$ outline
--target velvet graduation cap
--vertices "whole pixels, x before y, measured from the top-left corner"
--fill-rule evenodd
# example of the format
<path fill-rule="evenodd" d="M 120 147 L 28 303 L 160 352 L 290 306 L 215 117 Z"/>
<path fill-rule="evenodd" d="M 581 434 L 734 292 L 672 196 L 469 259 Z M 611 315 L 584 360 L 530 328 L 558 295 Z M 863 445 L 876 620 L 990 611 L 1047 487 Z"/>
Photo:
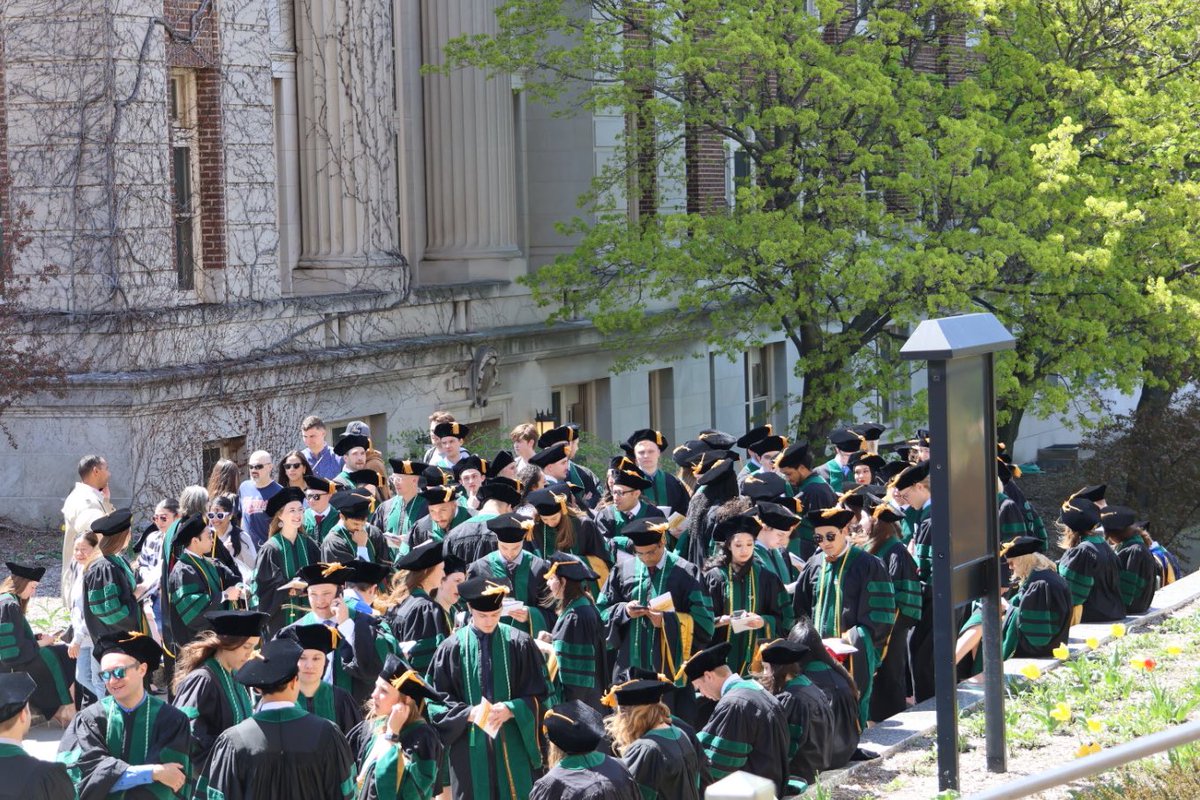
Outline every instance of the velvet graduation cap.
<path fill-rule="evenodd" d="M 14 672 L 6 674 L 0 674 L 0 723 L 6 722 L 22 711 L 37 688 L 36 682 L 25 672 Z"/>
<path fill-rule="evenodd" d="M 603 718 L 599 712 L 580 700 L 576 699 L 560 703 L 546 712 L 543 718 L 543 732 L 551 743 L 568 755 L 581 755 L 595 751 L 604 736 Z"/>
<path fill-rule="evenodd" d="M 281 489 L 266 502 L 265 513 L 268 518 L 274 518 L 289 502 L 298 502 L 303 503 L 305 499 L 304 491 L 296 487 L 289 486 Z"/>
<path fill-rule="evenodd" d="M 99 518 L 92 522 L 90 528 L 93 533 L 102 536 L 111 536 L 118 535 L 130 529 L 132 514 L 129 508 L 121 508 L 110 514 Z"/>
<path fill-rule="evenodd" d="M 137 632 L 122 632 L 104 636 L 96 643 L 94 657 L 98 661 L 108 654 L 113 653 L 121 653 L 129 656 L 146 665 L 149 671 L 155 671 L 161 662 L 163 651 L 160 645 L 150 636 Z"/>
<path fill-rule="evenodd" d="M 294 679 L 298 672 L 298 662 L 303 650 L 300 644 L 288 637 L 281 637 L 268 642 L 237 671 L 234 676 L 239 683 L 254 688 L 265 689 L 275 687 Z"/>
<path fill-rule="evenodd" d="M 427 569 L 444 562 L 445 558 L 443 542 L 430 539 L 412 548 L 405 554 L 399 557 L 395 563 L 396 569 L 412 572 Z"/>
<path fill-rule="evenodd" d="M 483 612 L 493 612 L 499 610 L 505 598 L 511 591 L 511 586 L 507 580 L 480 576 L 463 581 L 459 586 L 460 598 L 464 600 L 472 609 Z"/>
<path fill-rule="evenodd" d="M 40 582 L 46 571 L 45 567 L 34 567 L 26 566 L 13 562 L 5 562 L 6 566 L 13 577 L 21 578 L 29 581 Z"/>
<path fill-rule="evenodd" d="M 723 642 L 698 652 L 685 662 L 680 671 L 681 675 L 685 676 L 689 682 L 694 681 L 705 673 L 726 665 L 728 656 L 732 646 L 729 642 Z"/>

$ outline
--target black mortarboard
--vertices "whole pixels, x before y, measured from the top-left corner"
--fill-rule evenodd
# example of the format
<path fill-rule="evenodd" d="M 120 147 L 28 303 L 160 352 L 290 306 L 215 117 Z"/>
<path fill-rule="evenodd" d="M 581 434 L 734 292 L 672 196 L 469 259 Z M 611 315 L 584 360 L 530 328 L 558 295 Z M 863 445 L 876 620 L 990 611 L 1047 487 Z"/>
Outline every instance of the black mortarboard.
<path fill-rule="evenodd" d="M 529 458 L 529 462 L 543 469 L 549 465 L 559 462 L 567 458 L 566 445 L 564 442 L 557 442 L 535 453 Z"/>
<path fill-rule="evenodd" d="M 488 463 L 477 455 L 469 455 L 460 459 L 451 469 L 455 479 L 461 481 L 462 473 L 469 470 L 473 470 L 477 471 L 482 475 L 484 474 Z"/>
<path fill-rule="evenodd" d="M 861 449 L 865 442 L 865 438 L 855 431 L 849 428 L 839 428 L 830 432 L 828 437 L 837 449 L 843 452 L 854 452 Z"/>
<path fill-rule="evenodd" d="M 259 652 L 250 657 L 234 676 L 239 683 L 253 688 L 266 689 L 277 687 L 295 678 L 298 672 L 298 661 L 304 649 L 294 639 L 282 636 L 266 643 Z"/>
<path fill-rule="evenodd" d="M 484 468 L 482 471 L 485 477 L 494 478 L 499 476 L 509 466 L 515 463 L 515 457 L 511 451 L 505 450 L 501 450 L 489 461 L 484 462 Z"/>
<path fill-rule="evenodd" d="M 319 623 L 289 626 L 279 633 L 279 637 L 291 638 L 305 650 L 314 650 L 327 654 L 332 652 L 337 648 L 340 637 L 337 628 Z"/>
<path fill-rule="evenodd" d="M 443 564 L 444 573 L 447 575 L 460 572 L 465 573 L 468 567 L 467 563 L 460 557 L 449 552 L 445 557 Z"/>
<path fill-rule="evenodd" d="M 761 646 L 759 650 L 759 654 L 763 662 L 773 664 L 791 664 L 806 660 L 810 652 L 809 647 L 805 644 L 784 639 L 778 639 Z"/>
<path fill-rule="evenodd" d="M 742 481 L 741 493 L 752 500 L 774 500 L 786 494 L 787 480 L 777 473 L 760 470 L 746 476 Z"/>
<path fill-rule="evenodd" d="M 443 542 L 430 539 L 412 548 L 405 554 L 396 559 L 395 564 L 396 569 L 414 572 L 430 568 L 439 563 L 443 563 L 445 559 Z"/>
<path fill-rule="evenodd" d="M 295 575 L 309 586 L 325 584 L 341 585 L 353 579 L 353 570 L 344 564 L 320 562 L 300 568 Z"/>
<path fill-rule="evenodd" d="M 1088 533 L 1100 524 L 1101 519 L 1099 510 L 1092 501 L 1082 498 L 1072 498 L 1064 502 L 1061 508 L 1060 521 L 1067 527 L 1079 533 Z"/>
<path fill-rule="evenodd" d="M 1102 483 L 1100 484 L 1086 486 L 1071 495 L 1069 499 L 1085 499 L 1094 502 L 1101 501 L 1105 499 L 1107 484 Z"/>
<path fill-rule="evenodd" d="M 737 533 L 746 533 L 756 537 L 762 526 L 759 520 L 747 514 L 736 514 L 718 523 L 713 529 L 712 536 L 714 541 L 722 543 Z"/>
<path fill-rule="evenodd" d="M 929 474 L 930 465 L 928 461 L 921 461 L 916 464 L 909 466 L 894 477 L 888 486 L 895 490 L 900 490 L 908 488 L 919 483 L 927 478 Z"/>
<path fill-rule="evenodd" d="M 212 624 L 213 631 L 220 636 L 239 637 L 260 637 L 263 626 L 270 616 L 264 612 L 236 610 L 232 611 L 224 610 L 215 610 L 204 613 L 205 618 Z"/>
<path fill-rule="evenodd" d="M 5 674 L 0 674 L 0 723 L 6 722 L 22 711 L 37 688 L 37 684 L 27 672 L 13 672 Z"/>
<path fill-rule="evenodd" d="M 1099 511 L 1101 524 L 1107 532 L 1119 532 L 1137 524 L 1138 520 L 1136 512 L 1131 508 L 1124 506 L 1107 506 Z"/>
<path fill-rule="evenodd" d="M 840 506 L 858 512 L 862 511 L 870 503 L 878 499 L 878 498 L 871 495 L 870 489 L 880 487 L 870 487 L 866 485 L 854 484 L 852 488 L 839 495 L 837 499 Z"/>
<path fill-rule="evenodd" d="M 316 492 L 333 494 L 339 490 L 339 485 L 332 481 L 313 474 L 309 474 L 304 476 L 305 483 L 309 489 Z"/>
<path fill-rule="evenodd" d="M 776 530 L 788 532 L 794 529 L 802 519 L 791 510 L 776 503 L 764 500 L 756 503 L 757 515 L 764 526 Z"/>
<path fill-rule="evenodd" d="M 1006 483 L 1012 479 L 1016 471 L 1009 460 L 1002 456 L 997 456 L 996 463 L 997 476 L 1002 483 Z"/>
<path fill-rule="evenodd" d="M 910 455 L 914 449 L 908 442 L 896 444 L 891 446 L 890 450 L 898 456 L 901 463 L 905 463 L 910 462 Z"/>
<path fill-rule="evenodd" d="M 928 429 L 918 428 L 916 434 L 912 443 L 918 446 L 929 448 L 930 446 L 930 433 Z"/>
<path fill-rule="evenodd" d="M 631 448 L 635 448 L 637 443 L 644 441 L 648 441 L 653 443 L 662 451 L 666 450 L 669 446 L 667 438 L 659 431 L 651 429 L 642 429 L 636 431 L 627 439 L 626 444 Z"/>
<path fill-rule="evenodd" d="M 704 470 L 695 478 L 697 485 L 704 486 L 714 482 L 731 473 L 735 464 L 735 459 L 732 454 L 727 451 L 710 451 L 697 466 Z M 708 457 L 720 453 L 721 457 L 711 461 Z"/>
<path fill-rule="evenodd" d="M 566 511 L 567 494 L 558 494 L 546 488 L 542 488 L 529 493 L 525 499 L 528 504 L 532 505 L 537 513 L 542 516 L 549 516 Z"/>
<path fill-rule="evenodd" d="M 377 585 L 386 579 L 391 573 L 391 569 L 385 565 L 356 559 L 345 563 L 354 573 L 346 582 L 357 584 Z"/>
<path fill-rule="evenodd" d="M 430 465 L 424 462 L 404 459 L 393 458 L 389 458 L 389 464 L 395 474 L 404 475 L 420 476 Z"/>
<path fill-rule="evenodd" d="M 437 424 L 432 430 L 433 435 L 439 438 L 450 437 L 454 437 L 460 439 L 466 439 L 471 429 L 468 425 L 456 422 L 443 422 Z"/>
<path fill-rule="evenodd" d="M 870 507 L 870 514 L 874 519 L 882 522 L 899 523 L 905 518 L 904 514 L 896 510 L 889 504 L 875 497 L 874 505 Z"/>
<path fill-rule="evenodd" d="M 13 577 L 21 578 L 29 581 L 40 582 L 46 571 L 46 567 L 34 567 L 26 566 L 13 562 L 5 562 L 6 566 Z"/>
<path fill-rule="evenodd" d="M 338 492 L 332 496 L 330 503 L 343 517 L 353 519 L 366 519 L 371 512 L 374 500 L 370 496 L 347 490 Z"/>
<path fill-rule="evenodd" d="M 112 513 L 94 520 L 91 524 L 90 529 L 93 533 L 103 536 L 111 536 L 118 535 L 130 529 L 132 514 L 129 508 L 118 509 Z"/>
<path fill-rule="evenodd" d="M 875 470 L 875 478 L 887 486 L 892 479 L 911 465 L 905 460 L 895 460 L 886 462 L 882 466 Z"/>
<path fill-rule="evenodd" d="M 175 550 L 181 550 L 189 543 L 203 534 L 207 528 L 207 520 L 199 514 L 193 514 L 180 519 L 176 526 L 172 541 L 172 545 Z"/>
<path fill-rule="evenodd" d="M 545 713 L 542 726 L 543 732 L 551 743 L 568 755 L 581 755 L 595 751 L 605 735 L 601 713 L 580 700 L 576 699 L 559 703 Z"/>
<path fill-rule="evenodd" d="M 267 502 L 265 508 L 265 513 L 268 519 L 274 518 L 289 502 L 299 502 L 303 504 L 305 498 L 304 491 L 296 487 L 289 486 L 281 489 L 272 496 Z"/>
<path fill-rule="evenodd" d="M 669 527 L 668 523 L 660 518 L 640 518 L 630 522 L 622 528 L 621 535 L 630 539 L 634 546 L 643 547 L 660 544 Z"/>
<path fill-rule="evenodd" d="M 438 505 L 448 503 L 456 502 L 462 491 L 460 487 L 452 484 L 444 485 L 428 486 L 420 492 L 420 496 L 430 505 Z"/>
<path fill-rule="evenodd" d="M 344 434 L 336 443 L 334 447 L 335 454 L 339 456 L 344 456 L 351 450 L 360 447 L 366 449 L 371 449 L 371 441 L 369 437 L 361 435 L 351 434 Z"/>
<path fill-rule="evenodd" d="M 1044 544 L 1041 539 L 1030 536 L 1021 536 L 1001 545 L 999 555 L 1004 558 L 1015 558 L 1024 555 L 1035 553 L 1043 552 Z"/>
<path fill-rule="evenodd" d="M 685 676 L 689 682 L 694 681 L 705 673 L 726 665 L 728 656 L 731 650 L 731 644 L 726 641 L 697 652 L 685 662 L 680 672 Z"/>
<path fill-rule="evenodd" d="M 780 453 L 776 460 L 776 468 L 796 468 L 806 466 L 808 461 L 809 447 L 807 440 L 801 440 L 791 444 Z"/>
<path fill-rule="evenodd" d="M 440 467 L 435 465 L 431 465 L 421 472 L 421 477 L 425 480 L 426 486 L 438 486 L 447 485 L 453 483 L 453 473 L 449 470 Z"/>
<path fill-rule="evenodd" d="M 689 440 L 682 444 L 675 447 L 672 451 L 672 458 L 679 467 L 684 468 L 690 468 L 696 459 L 697 459 L 705 452 L 713 448 L 701 440 Z"/>
<path fill-rule="evenodd" d="M 537 446 L 541 449 L 546 449 L 558 443 L 568 444 L 576 440 L 579 432 L 577 427 L 573 427 L 569 425 L 561 425 L 543 433 L 537 440 Z"/>
<path fill-rule="evenodd" d="M 412 665 L 405 658 L 393 653 L 389 653 L 386 657 L 380 672 L 379 677 L 388 682 L 397 679 L 406 672 L 412 669 Z"/>
<path fill-rule="evenodd" d="M 626 469 L 640 469 L 637 465 L 637 463 L 633 456 L 623 454 L 619 456 L 615 456 L 609 460 L 608 471 L 620 471 Z"/>
<path fill-rule="evenodd" d="M 365 468 L 348 473 L 347 477 L 356 486 L 374 486 L 381 489 L 384 485 L 383 475 L 374 470 L 369 468 Z"/>
<path fill-rule="evenodd" d="M 511 591 L 511 585 L 506 579 L 478 576 L 463 581 L 459 586 L 459 596 L 473 609 L 484 612 L 490 612 L 499 610 L 504 600 Z"/>
<path fill-rule="evenodd" d="M 615 472 L 613 479 L 614 484 L 631 489 L 640 490 L 644 490 L 651 487 L 653 483 L 645 474 L 641 469 L 635 466 L 633 467 L 626 467 Z"/>
<path fill-rule="evenodd" d="M 860 450 L 853 453 L 848 460 L 848 466 L 852 469 L 860 464 L 868 466 L 873 472 L 882 468 L 886 463 L 884 458 L 878 454 Z"/>
<path fill-rule="evenodd" d="M 833 527 L 842 529 L 855 519 L 858 512 L 848 509 L 832 507 L 823 509 L 817 509 L 806 512 L 805 516 L 815 529 L 823 527 Z"/>
<path fill-rule="evenodd" d="M 755 443 L 774 434 L 773 426 L 770 423 L 750 429 L 735 441 L 734 445 L 748 450 Z"/>
<path fill-rule="evenodd" d="M 137 632 L 121 632 L 104 636 L 96 642 L 94 657 L 98 662 L 106 655 L 110 653 L 123 653 L 146 665 L 150 672 L 156 670 L 161 662 L 163 651 L 160 645 L 150 636 Z"/>
<path fill-rule="evenodd" d="M 769 453 L 776 452 L 780 452 L 788 447 L 789 441 L 786 436 L 776 435 L 770 435 L 762 438 L 748 445 L 746 449 L 757 456 L 762 456 Z"/>
<path fill-rule="evenodd" d="M 662 702 L 662 698 L 667 692 L 675 690 L 675 685 L 663 676 L 658 676 L 649 678 L 634 678 L 612 686 L 600 702 L 609 707 L 623 707 L 656 704 Z"/>
<path fill-rule="evenodd" d="M 723 450 L 729 450 L 736 446 L 737 438 L 730 434 L 719 430 L 708 429 L 698 433 L 698 439 L 714 449 Z"/>
<path fill-rule="evenodd" d="M 514 513 L 505 513 L 486 521 L 486 527 L 495 534 L 498 541 L 509 544 L 516 543 L 524 541 L 532 530 L 534 525 L 533 521 Z"/>
<path fill-rule="evenodd" d="M 865 422 L 851 425 L 849 429 L 861 435 L 867 441 L 878 441 L 883 432 L 887 430 L 887 427 L 881 423 L 875 422 Z"/>
<path fill-rule="evenodd" d="M 417 702 L 430 701 L 441 703 L 446 701 L 445 696 L 438 692 L 414 669 L 410 667 L 394 677 L 385 679 L 393 688 Z"/>
<path fill-rule="evenodd" d="M 521 496 L 523 489 L 523 484 L 519 481 L 499 477 L 485 479 L 477 493 L 477 499 L 482 503 L 491 499 L 504 503 L 514 507 L 521 504 Z"/>
<path fill-rule="evenodd" d="M 579 581 L 596 580 L 600 577 L 589 565 L 578 559 L 572 558 L 568 558 L 560 560 L 553 560 L 545 575 L 548 579 L 552 575 L 569 580 Z"/>

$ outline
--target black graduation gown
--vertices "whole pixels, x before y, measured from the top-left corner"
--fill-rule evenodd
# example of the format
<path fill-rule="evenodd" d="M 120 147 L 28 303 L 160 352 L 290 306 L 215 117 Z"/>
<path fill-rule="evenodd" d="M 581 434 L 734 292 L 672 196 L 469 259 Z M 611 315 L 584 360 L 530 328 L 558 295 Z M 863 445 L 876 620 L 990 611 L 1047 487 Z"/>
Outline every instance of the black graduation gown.
<path fill-rule="evenodd" d="M 52 717 L 61 706 L 73 703 L 69 689 L 74 680 L 74 659 L 68 658 L 66 645 L 59 644 L 40 647 L 15 594 L 0 594 L 0 673 L 27 672 L 37 685 L 29 702 L 47 718 Z"/>
<path fill-rule="evenodd" d="M 816 775 L 829 761 L 829 752 L 834 726 L 833 712 L 828 698 L 823 691 L 803 675 L 797 675 L 780 692 L 775 695 L 784 711 L 789 733 L 789 775 L 811 785 L 815 780 Z"/>
<path fill-rule="evenodd" d="M 636 783 L 622 762 L 602 753 L 594 752 L 589 754 L 566 756 L 534 784 L 528 800 L 642 800 Z"/>
<path fill-rule="evenodd" d="M 1085 537 L 1061 557 L 1059 564 L 1059 572 L 1071 588 L 1073 604 L 1083 606 L 1081 622 L 1110 622 L 1124 619 L 1126 612 L 1120 589 L 1120 563 L 1116 554 L 1102 537 L 1094 534 Z"/>
<path fill-rule="evenodd" d="M 287 798 L 291 800 L 350 800 L 354 794 L 354 762 L 346 739 L 333 723 L 294 707 L 258 711 L 250 718 L 226 731 L 218 738 L 196 795 L 207 800 L 256 800 L 260 798 Z"/>
<path fill-rule="evenodd" d="M 588 596 L 584 595 L 569 603 L 557 620 L 551 633 L 557 664 L 556 678 L 562 700 L 567 701 L 577 699 L 602 712 L 607 711 L 599 701 L 607 687 L 611 673 L 608 665 L 605 627 L 596 606 Z"/>
<path fill-rule="evenodd" d="M 567 482 L 581 488 L 573 492 L 578 506 L 582 508 L 593 509 L 599 501 L 602 493 L 599 485 L 599 481 L 595 473 L 589 469 L 575 462 L 569 462 Z"/>
<path fill-rule="evenodd" d="M 642 501 L 658 507 L 669 507 L 672 513 L 686 515 L 690 499 L 690 495 L 682 483 L 674 476 L 660 468 L 651 478 L 653 485 L 642 492 Z"/>
<path fill-rule="evenodd" d="M 488 514 L 479 514 L 453 528 L 444 540 L 444 550 L 446 554 L 456 556 L 467 564 L 471 564 L 496 550 L 497 542 L 495 534 L 487 528 L 486 522 L 498 515 Z"/>
<path fill-rule="evenodd" d="M 725 687 L 707 723 L 698 735 L 707 755 L 714 780 L 719 780 L 736 771 L 743 770 L 774 782 L 778 796 L 783 796 L 788 774 L 789 737 L 785 715 L 779 701 L 759 684 L 740 677 Z"/>
<path fill-rule="evenodd" d="M 751 560 L 730 578 L 731 566 L 713 567 L 705 573 L 704 585 L 712 606 L 714 617 L 729 615 L 737 611 L 747 611 L 759 614 L 765 620 L 762 628 L 734 633 L 732 624 L 715 628 L 714 637 L 715 641 L 729 641 L 733 645 L 726 663 L 735 672 L 741 674 L 748 669 L 759 644 L 786 635 L 792 624 L 792 601 L 776 574 L 752 556 Z"/>
<path fill-rule="evenodd" d="M 82 710 L 66 730 L 59 744 L 58 760 L 66 765 L 79 793 L 79 800 L 105 800 L 116 783 L 130 766 L 169 763 L 181 764 L 186 775 L 193 774 L 190 766 L 191 738 L 188 718 L 184 713 L 156 697 L 147 695 L 142 704 L 132 711 L 124 711 L 110 695 Z M 188 797 L 186 793 L 171 793 L 161 784 L 151 783 L 125 791 L 123 800 L 143 800 Z M 110 750 L 109 736 L 121 743 L 119 747 Z"/>
<path fill-rule="evenodd" d="M 557 531 L 539 522 L 535 526 L 532 536 L 525 541 L 525 548 L 542 559 L 549 561 L 557 554 L 572 555 L 590 565 L 599 575 L 599 583 L 602 584 L 612 566 L 613 558 L 597 525 L 592 519 L 574 516 L 575 541 L 572 547 L 562 552 L 557 547 Z"/>
<path fill-rule="evenodd" d="M 649 730 L 640 738 L 631 743 L 622 754 L 621 759 L 638 785 L 643 797 L 649 800 L 700 800 L 703 792 L 701 754 L 689 738 L 680 728 L 672 727 Z"/>
<path fill-rule="evenodd" d="M 490 579 L 506 579 L 512 582 L 513 591 L 509 596 L 524 603 L 530 616 L 527 622 L 519 622 L 511 618 L 503 619 L 506 623 L 536 637 L 538 633 L 552 629 L 556 616 L 553 607 L 553 602 L 546 584 L 545 575 L 549 568 L 549 563 L 522 548 L 515 567 L 511 572 L 497 550 L 468 565 L 467 578 L 483 577 Z"/>
<path fill-rule="evenodd" d="M 97 642 L 106 635 L 133 632 L 149 634 L 149 628 L 140 603 L 135 596 L 136 581 L 132 568 L 119 556 L 103 556 L 93 560 L 86 568 L 83 579 L 83 590 L 85 594 L 84 619 L 93 642 Z"/>
<path fill-rule="evenodd" d="M 922 617 L 922 588 L 914 559 L 898 538 L 893 537 L 882 546 L 876 555 L 883 563 L 893 582 L 897 611 L 896 620 L 884 646 L 880 663 L 875 676 L 870 706 L 870 720 L 878 722 L 906 710 L 909 678 L 908 631 Z"/>
<path fill-rule="evenodd" d="M 1119 578 L 1121 594 L 1128 614 L 1143 614 L 1149 609 L 1154 597 L 1158 572 L 1157 562 L 1138 534 L 1117 546 L 1116 553 L 1120 568 Z"/>
<path fill-rule="evenodd" d="M 329 563 L 345 563 L 359 558 L 357 546 L 353 541 L 351 534 L 340 522 L 325 537 L 321 543 L 321 561 Z M 366 526 L 367 536 L 367 561 L 377 564 L 390 566 L 392 562 L 391 551 L 383 531 L 367 522 Z"/>
<path fill-rule="evenodd" d="M 436 525 L 431 516 L 427 515 L 418 520 L 410 532 L 408 543 L 410 549 L 414 548 L 420 544 L 431 539 L 442 541 L 458 526 L 472 518 L 473 514 L 470 509 L 460 505 L 457 509 L 454 517 L 450 522 L 448 528 L 443 529 Z"/>
<path fill-rule="evenodd" d="M 357 703 L 349 692 L 321 681 L 314 696 L 308 697 L 302 691 L 297 698 L 297 706 L 310 713 L 332 722 L 346 735 L 362 722 L 361 704 Z"/>
<path fill-rule="evenodd" d="M 224 609 L 223 592 L 240 582 L 240 575 L 214 559 L 196 555 L 183 550 L 171 569 L 167 585 L 161 593 L 162 618 L 160 622 L 164 641 L 169 651 L 177 654 L 179 649 L 196 638 L 203 631 L 213 629 L 204 612 Z"/>
<path fill-rule="evenodd" d="M 1004 623 L 1002 657 L 1006 659 L 1012 657 L 1043 658 L 1050 657 L 1054 649 L 1069 640 L 1072 606 L 1070 589 L 1062 577 L 1050 569 L 1033 570 L 1011 601 L 1011 609 Z"/>
<path fill-rule="evenodd" d="M 0 743 L 0 775 L 3 779 L 0 783 L 0 800 L 76 800 L 75 788 L 64 765 L 60 763 L 42 761 L 26 753 L 21 746 Z"/>
<path fill-rule="evenodd" d="M 617 560 L 617 551 L 632 552 L 632 546 L 628 538 L 622 535 L 623 527 L 634 520 L 646 518 L 658 520 L 663 519 L 662 512 L 656 507 L 643 500 L 632 514 L 624 514 L 618 511 L 615 504 L 608 504 L 596 510 L 594 514 L 594 522 L 609 554 L 608 559 L 610 564 Z"/>
<path fill-rule="evenodd" d="M 301 567 L 316 563 L 320 560 L 317 546 L 305 536 L 298 534 L 294 543 L 288 543 L 284 537 L 277 533 L 269 538 L 258 551 L 251 590 L 255 600 L 256 609 L 270 615 L 264 627 L 264 637 L 269 638 L 286 626 L 307 613 L 307 598 L 302 594 L 294 596 L 279 588 L 292 580 Z"/>
<path fill-rule="evenodd" d="M 823 691 L 828 701 L 832 717 L 832 730 L 828 733 L 827 744 L 822 752 L 828 760 L 817 768 L 821 771 L 839 768 L 846 765 L 858 746 L 861 733 L 861 725 L 859 713 L 859 702 L 855 695 L 853 686 L 849 684 L 844 676 L 822 661 L 813 660 L 806 665 L 804 675 Z"/>
<path fill-rule="evenodd" d="M 406 724 L 399 733 L 399 741 L 393 744 L 382 738 L 385 719 L 366 720 L 351 732 L 350 744 L 356 760 L 358 791 L 355 800 L 430 800 L 442 789 L 438 783 L 438 774 L 444 750 L 437 733 L 431 725 L 421 718 Z"/>
<path fill-rule="evenodd" d="M 364 703 L 369 696 L 388 653 L 397 653 L 395 641 L 380 618 L 349 608 L 349 615 L 352 626 L 347 636 L 338 635 L 337 647 L 331 660 L 333 685 L 348 691 L 357 703 Z M 325 624 L 322 620 L 310 611 L 292 625 Z"/>
<path fill-rule="evenodd" d="M 402 650 L 405 642 L 415 643 L 406 651 L 406 658 L 415 670 L 423 674 L 427 671 L 437 647 L 450 635 L 450 623 L 441 607 L 423 590 L 417 589 L 397 605 L 387 611 L 384 619 Z"/>
<path fill-rule="evenodd" d="M 203 770 L 217 737 L 226 730 L 251 716 L 253 705 L 248 690 L 212 658 L 188 674 L 179 685 L 172 704 L 188 716 L 191 724 L 191 732 L 194 742 L 193 757 L 197 774 Z"/>
<path fill-rule="evenodd" d="M 462 628 L 437 648 L 428 675 L 435 689 L 447 696 L 445 704 L 429 704 L 430 717 L 449 753 L 451 790 L 454 800 L 523 800 L 531 788 L 535 771 L 541 766 L 539 729 L 543 702 L 548 693 L 544 661 L 532 638 L 502 623 L 490 634 L 483 637 L 472 624 Z M 494 739 L 467 718 L 472 706 L 479 703 L 481 695 L 493 703 L 505 702 L 511 705 L 514 717 L 504 724 Z M 502 664 L 492 654 L 499 653 Z"/>
<path fill-rule="evenodd" d="M 693 564 L 702 565 L 712 552 L 712 533 L 716 526 L 714 513 L 721 505 L 737 496 L 738 492 L 736 477 L 732 472 L 706 485 L 698 487 L 690 499 L 685 519 L 680 527 L 680 535 L 674 551 Z"/>

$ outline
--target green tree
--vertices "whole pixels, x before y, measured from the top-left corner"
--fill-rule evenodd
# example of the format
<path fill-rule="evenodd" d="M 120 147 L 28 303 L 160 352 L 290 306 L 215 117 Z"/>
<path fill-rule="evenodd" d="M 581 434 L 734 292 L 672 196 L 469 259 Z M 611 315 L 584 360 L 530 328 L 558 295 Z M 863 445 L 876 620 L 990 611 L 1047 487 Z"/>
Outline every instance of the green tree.
<path fill-rule="evenodd" d="M 622 147 L 562 229 L 579 237 L 574 251 L 539 271 L 529 283 L 552 320 L 586 314 L 632 362 L 665 339 L 703 339 L 731 356 L 758 342 L 762 331 L 784 331 L 800 355 L 794 369 L 804 379 L 797 430 L 816 439 L 876 390 L 904 392 L 910 375 L 888 342 L 923 317 L 985 309 L 995 312 L 1019 338 L 1016 351 L 1001 357 L 998 384 L 1003 439 L 1010 441 L 1024 412 L 1060 412 L 1097 403 L 1097 390 L 1162 380 L 1190 355 L 1197 338 L 1197 93 L 1200 5 L 1186 0 L 816 0 L 814 15 L 804 0 L 508 0 L 498 5 L 498 33 L 452 41 L 446 63 L 525 74 L 524 88 L 540 100 L 574 110 L 620 112 L 630 121 Z M 713 135 L 743 152 L 750 167 L 731 208 L 663 208 L 663 184 L 686 177 L 688 146 Z"/>

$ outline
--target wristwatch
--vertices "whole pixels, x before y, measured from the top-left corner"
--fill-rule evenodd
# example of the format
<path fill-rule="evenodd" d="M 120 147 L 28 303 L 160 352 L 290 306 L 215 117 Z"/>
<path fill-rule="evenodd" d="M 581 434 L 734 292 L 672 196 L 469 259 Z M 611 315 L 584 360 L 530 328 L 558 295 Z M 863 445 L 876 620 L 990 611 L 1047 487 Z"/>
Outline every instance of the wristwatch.
<path fill-rule="evenodd" d="M 384 740 L 390 742 L 395 743 L 399 742 L 400 738 L 400 734 L 394 733 L 389 730 L 383 736 Z"/>

